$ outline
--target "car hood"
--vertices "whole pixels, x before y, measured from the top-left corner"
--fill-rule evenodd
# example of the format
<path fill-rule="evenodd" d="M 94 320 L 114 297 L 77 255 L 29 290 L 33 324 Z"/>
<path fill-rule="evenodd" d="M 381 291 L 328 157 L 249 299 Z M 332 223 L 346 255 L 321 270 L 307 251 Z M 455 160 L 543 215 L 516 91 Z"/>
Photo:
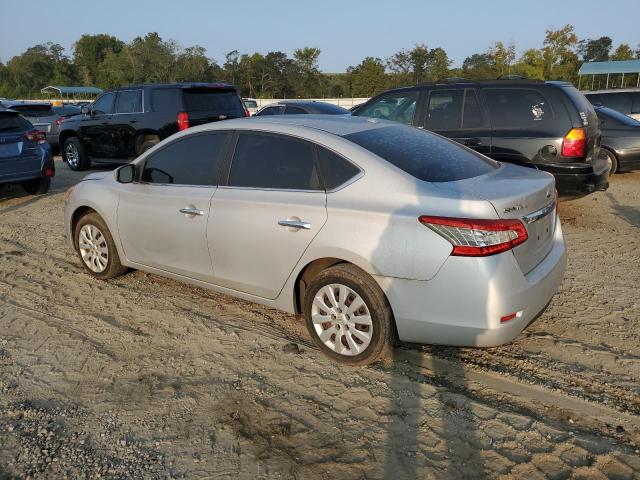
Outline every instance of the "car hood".
<path fill-rule="evenodd" d="M 82 179 L 82 181 L 91 180 L 101 180 L 109 176 L 113 176 L 113 171 L 104 171 L 100 172 L 94 172 L 89 174 Z"/>

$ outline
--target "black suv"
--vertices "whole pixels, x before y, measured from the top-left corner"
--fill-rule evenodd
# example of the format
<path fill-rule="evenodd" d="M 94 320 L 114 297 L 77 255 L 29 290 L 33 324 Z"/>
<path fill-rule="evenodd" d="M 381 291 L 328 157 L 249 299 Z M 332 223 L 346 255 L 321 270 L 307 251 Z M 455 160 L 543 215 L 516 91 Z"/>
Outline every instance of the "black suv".
<path fill-rule="evenodd" d="M 127 160 L 140 154 L 171 135 L 192 126 L 232 118 L 250 116 L 232 85 L 220 83 L 175 83 L 171 84 L 150 84 L 123 87 L 103 94 L 87 107 L 83 107 L 83 114 L 66 119 L 61 124 L 59 137 L 63 158 L 72 170 L 83 170 L 89 168 L 91 161 L 106 161 L 111 162 L 115 159 Z"/>
<path fill-rule="evenodd" d="M 582 94 L 570 84 L 563 82 L 520 80 L 498 80 L 478 82 L 460 81 L 429 84 L 391 90 L 374 97 L 354 111 L 354 115 L 394 120 L 436 132 L 496 160 L 514 163 L 550 172 L 555 175 L 558 193 L 565 197 L 579 197 L 608 187 L 609 164 L 605 156 L 599 156 L 601 135 L 597 116 L 592 106 Z"/>

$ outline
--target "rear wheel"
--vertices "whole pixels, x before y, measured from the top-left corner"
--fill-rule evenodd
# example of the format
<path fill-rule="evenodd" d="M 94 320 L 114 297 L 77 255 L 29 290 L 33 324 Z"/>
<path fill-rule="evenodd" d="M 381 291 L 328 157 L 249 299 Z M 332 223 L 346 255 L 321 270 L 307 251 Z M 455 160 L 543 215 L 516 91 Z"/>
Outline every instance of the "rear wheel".
<path fill-rule="evenodd" d="M 606 149 L 603 149 L 603 150 L 607 156 L 609 162 L 611 167 L 609 175 L 611 176 L 612 175 L 618 171 L 618 163 L 617 158 L 614 153 Z"/>
<path fill-rule="evenodd" d="M 75 246 L 81 261 L 85 269 L 94 277 L 105 280 L 116 277 L 125 273 L 127 268 L 121 264 L 115 244 L 107 226 L 101 217 L 97 213 L 93 212 L 87 214 L 80 218 L 75 228 L 74 235 Z"/>
<path fill-rule="evenodd" d="M 30 195 L 40 195 L 45 194 L 49 191 L 50 187 L 51 179 L 49 178 L 40 178 L 24 182 L 22 185 L 23 189 Z"/>
<path fill-rule="evenodd" d="M 88 169 L 90 167 L 91 163 L 84 146 L 78 137 L 69 137 L 64 143 L 62 151 L 62 156 L 64 160 L 73 171 L 80 171 Z"/>
<path fill-rule="evenodd" d="M 385 295 L 373 279 L 355 266 L 348 264 L 340 264 L 323 271 L 311 281 L 305 295 L 303 309 L 308 330 L 314 341 L 323 352 L 331 358 L 339 362 L 355 366 L 373 363 L 390 350 L 394 342 L 393 315 Z"/>

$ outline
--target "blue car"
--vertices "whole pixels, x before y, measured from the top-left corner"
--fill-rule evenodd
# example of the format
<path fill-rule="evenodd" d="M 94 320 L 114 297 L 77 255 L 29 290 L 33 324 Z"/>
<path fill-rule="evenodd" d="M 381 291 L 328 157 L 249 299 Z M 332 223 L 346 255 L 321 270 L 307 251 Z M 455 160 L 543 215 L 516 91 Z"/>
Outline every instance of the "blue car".
<path fill-rule="evenodd" d="M 22 117 L 15 111 L 0 106 L 0 184 L 20 184 L 27 193 L 34 195 L 47 193 L 49 189 L 51 180 L 55 173 L 55 168 L 52 153 L 47 141 L 45 132 L 36 130 L 30 122 Z"/>

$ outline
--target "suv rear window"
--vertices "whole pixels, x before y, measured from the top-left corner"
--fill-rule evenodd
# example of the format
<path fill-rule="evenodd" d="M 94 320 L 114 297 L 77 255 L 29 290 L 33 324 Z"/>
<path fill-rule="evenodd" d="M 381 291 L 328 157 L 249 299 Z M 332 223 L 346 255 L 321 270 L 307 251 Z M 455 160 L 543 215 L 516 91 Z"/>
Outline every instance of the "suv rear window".
<path fill-rule="evenodd" d="M 32 124 L 27 120 L 14 113 L 0 113 L 0 133 L 7 133 L 24 131 L 33 129 Z"/>
<path fill-rule="evenodd" d="M 401 126 L 389 126 L 348 134 L 343 137 L 368 150 L 420 180 L 432 182 L 444 182 L 461 180 L 474 177 L 488 173 L 499 167 L 498 163 L 460 146 L 454 142 L 419 129 Z"/>
<path fill-rule="evenodd" d="M 45 117 L 54 115 L 54 113 L 51 106 L 29 105 L 15 105 L 10 108 L 16 111 L 25 116 L 30 117 Z"/>
<path fill-rule="evenodd" d="M 203 89 L 183 89 L 184 108 L 188 112 L 213 112 L 230 116 L 240 117 L 244 117 L 244 110 L 240 99 L 235 91 L 229 90 Z"/>

